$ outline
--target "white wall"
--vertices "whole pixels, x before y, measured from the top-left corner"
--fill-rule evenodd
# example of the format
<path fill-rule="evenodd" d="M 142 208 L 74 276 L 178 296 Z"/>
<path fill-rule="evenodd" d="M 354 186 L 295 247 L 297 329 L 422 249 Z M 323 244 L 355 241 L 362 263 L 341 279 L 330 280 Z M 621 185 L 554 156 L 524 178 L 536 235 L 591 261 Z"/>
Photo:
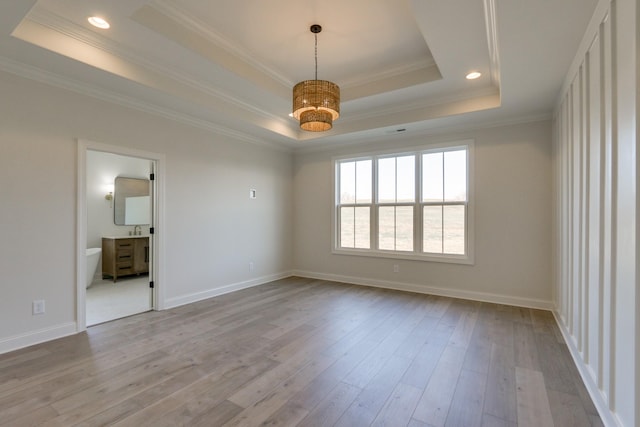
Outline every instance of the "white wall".
<path fill-rule="evenodd" d="M 286 275 L 291 270 L 292 158 L 290 154 L 224 137 L 6 73 L 0 73 L 0 80 L 0 246 L 0 352 L 75 332 L 76 266 L 76 200 L 77 138 L 166 155 L 164 230 L 159 230 L 165 243 L 165 276 L 158 286 L 164 286 L 165 306 L 180 304 Z M 36 299 L 46 299 L 46 315 L 31 316 L 31 302 Z M 248 200 L 249 188 L 256 188 L 258 199 Z M 255 269 L 249 272 L 249 260 L 254 261 Z"/>
<path fill-rule="evenodd" d="M 637 2 L 633 0 L 601 0 L 567 78 L 557 110 L 555 122 L 555 169 L 557 239 L 556 281 L 557 317 L 582 375 L 607 425 L 640 426 L 639 381 L 640 356 L 638 348 L 639 294 L 637 289 L 638 231 L 637 189 L 638 77 L 637 52 L 639 31 Z"/>
<path fill-rule="evenodd" d="M 552 292 L 551 283 L 551 126 L 549 121 L 485 129 L 452 135 L 407 140 L 400 143 L 391 136 L 386 143 L 296 154 L 294 169 L 294 264 L 299 275 L 330 278 L 344 281 L 509 303 L 528 306 L 551 307 Z M 418 146 L 430 143 L 471 139 L 475 140 L 475 174 L 472 178 L 475 188 L 475 266 L 331 254 L 332 176 L 332 156 L 365 152 L 378 149 L 387 149 Z M 399 264 L 400 273 L 393 273 L 393 264 Z"/>

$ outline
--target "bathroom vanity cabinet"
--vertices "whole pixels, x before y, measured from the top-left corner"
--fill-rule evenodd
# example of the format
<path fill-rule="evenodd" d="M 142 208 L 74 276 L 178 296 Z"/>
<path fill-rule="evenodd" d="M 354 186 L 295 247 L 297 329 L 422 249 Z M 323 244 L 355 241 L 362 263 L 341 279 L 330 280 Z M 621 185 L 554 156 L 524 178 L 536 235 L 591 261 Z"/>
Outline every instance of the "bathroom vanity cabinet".
<path fill-rule="evenodd" d="M 149 269 L 149 236 L 132 236 L 128 237 L 102 237 L 102 274 L 103 278 L 111 277 L 115 283 L 118 277 L 148 273 Z"/>

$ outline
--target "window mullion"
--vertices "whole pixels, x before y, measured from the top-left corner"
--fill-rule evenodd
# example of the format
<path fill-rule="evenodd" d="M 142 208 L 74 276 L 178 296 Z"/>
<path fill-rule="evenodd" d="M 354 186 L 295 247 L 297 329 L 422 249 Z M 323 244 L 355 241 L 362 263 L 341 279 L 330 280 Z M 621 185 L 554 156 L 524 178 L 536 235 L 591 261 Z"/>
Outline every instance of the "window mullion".
<path fill-rule="evenodd" d="M 398 160 L 397 155 L 394 159 L 394 169 L 395 189 L 394 200 L 395 198 L 394 211 L 394 225 L 393 223 L 394 239 L 393 250 L 397 252 L 397 226 L 398 228 L 397 219 L 398 195 Z"/>
<path fill-rule="evenodd" d="M 353 248 L 355 248 L 358 246 L 356 245 L 357 239 L 357 219 L 356 214 L 357 204 L 353 206 L 353 226 Z"/>
<path fill-rule="evenodd" d="M 421 153 L 416 153 L 415 165 L 415 173 L 414 178 L 415 182 L 414 189 L 415 187 L 414 198 L 414 252 L 418 253 L 422 253 L 422 214 L 420 206 L 422 199 L 421 195 L 422 193 L 421 189 L 422 179 L 422 157 Z"/>
<path fill-rule="evenodd" d="M 335 208 L 335 222 L 336 226 L 334 232 L 333 230 L 335 237 L 336 245 L 338 248 L 343 246 L 342 243 L 341 232 L 342 226 L 341 209 L 341 205 L 338 203 Z"/>
<path fill-rule="evenodd" d="M 445 191 L 445 155 L 443 151 L 442 156 L 442 193 L 441 216 L 441 253 L 444 254 L 444 244 L 445 240 L 444 231 L 444 213 Z"/>
<path fill-rule="evenodd" d="M 370 223 L 370 240 L 371 248 L 377 250 L 378 248 L 378 223 L 379 219 L 378 212 L 378 176 L 377 157 L 373 156 L 372 159 L 372 189 L 371 200 Z"/>
<path fill-rule="evenodd" d="M 354 164 L 354 177 L 353 177 L 355 185 L 354 186 L 354 197 L 353 216 L 354 220 L 353 221 L 353 248 L 357 247 L 356 243 L 357 241 L 357 225 L 356 210 L 358 203 L 358 189 L 359 185 L 358 176 L 358 166 L 359 162 L 357 160 Z"/>

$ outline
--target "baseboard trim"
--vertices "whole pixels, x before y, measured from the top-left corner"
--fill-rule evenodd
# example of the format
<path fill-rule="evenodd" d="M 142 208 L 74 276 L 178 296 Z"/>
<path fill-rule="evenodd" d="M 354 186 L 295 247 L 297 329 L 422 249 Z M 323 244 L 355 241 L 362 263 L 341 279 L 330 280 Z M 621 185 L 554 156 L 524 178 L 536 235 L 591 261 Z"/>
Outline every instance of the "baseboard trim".
<path fill-rule="evenodd" d="M 351 284 L 442 296 L 501 304 L 548 310 L 553 311 L 554 305 L 549 301 L 461 290 L 449 289 L 413 284 L 342 275 L 313 272 L 301 270 L 294 270 L 265 276 L 231 284 L 222 287 L 172 298 L 166 299 L 162 310 L 168 309 L 200 301 L 240 290 L 262 285 L 273 281 L 293 276 L 347 283 Z M 53 340 L 78 333 L 76 322 L 70 322 L 0 340 L 0 354 L 16 350 L 44 342 Z M 569 345 L 574 360 L 573 347 Z M 609 424 L 614 427 L 618 424 Z M 565 335 L 565 330 L 561 329 Z"/>
<path fill-rule="evenodd" d="M 172 298 L 166 299 L 163 306 L 163 310 L 172 308 L 200 301 L 222 295 L 240 290 L 262 285 L 273 281 L 283 279 L 292 276 L 292 272 L 283 272 L 275 274 L 264 276 L 246 281 L 231 284 L 209 290 Z"/>
<path fill-rule="evenodd" d="M 10 337 L 0 340 L 0 354 L 6 353 L 34 345 L 68 336 L 77 333 L 77 326 L 75 322 L 71 322 L 62 324 Z"/>
<path fill-rule="evenodd" d="M 441 288 L 437 287 L 423 285 L 389 281 L 367 278 L 314 272 L 299 270 L 295 270 L 291 273 L 296 276 L 323 280 L 327 280 L 352 284 L 404 291 L 478 301 L 523 307 L 547 310 L 552 311 L 554 307 L 553 302 L 538 299 L 507 296 L 495 294 L 462 290 Z"/>
<path fill-rule="evenodd" d="M 562 315 L 556 309 L 552 310 L 554 317 L 575 364 L 591 398 L 600 416 L 605 427 L 624 427 L 615 414 L 609 408 L 604 394 L 597 385 L 593 377 L 590 373 L 589 367 L 584 363 L 579 351 L 572 336 L 562 321 Z"/>

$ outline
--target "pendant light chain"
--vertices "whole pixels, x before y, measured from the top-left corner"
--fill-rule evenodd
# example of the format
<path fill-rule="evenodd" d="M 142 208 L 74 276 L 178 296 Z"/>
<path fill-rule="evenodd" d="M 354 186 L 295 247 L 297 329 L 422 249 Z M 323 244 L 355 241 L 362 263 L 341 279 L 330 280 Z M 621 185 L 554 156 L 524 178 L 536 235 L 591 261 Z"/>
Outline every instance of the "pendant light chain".
<path fill-rule="evenodd" d="M 318 78 L 318 52 L 317 37 L 317 33 L 314 33 L 315 39 L 315 80 L 319 79 Z"/>

